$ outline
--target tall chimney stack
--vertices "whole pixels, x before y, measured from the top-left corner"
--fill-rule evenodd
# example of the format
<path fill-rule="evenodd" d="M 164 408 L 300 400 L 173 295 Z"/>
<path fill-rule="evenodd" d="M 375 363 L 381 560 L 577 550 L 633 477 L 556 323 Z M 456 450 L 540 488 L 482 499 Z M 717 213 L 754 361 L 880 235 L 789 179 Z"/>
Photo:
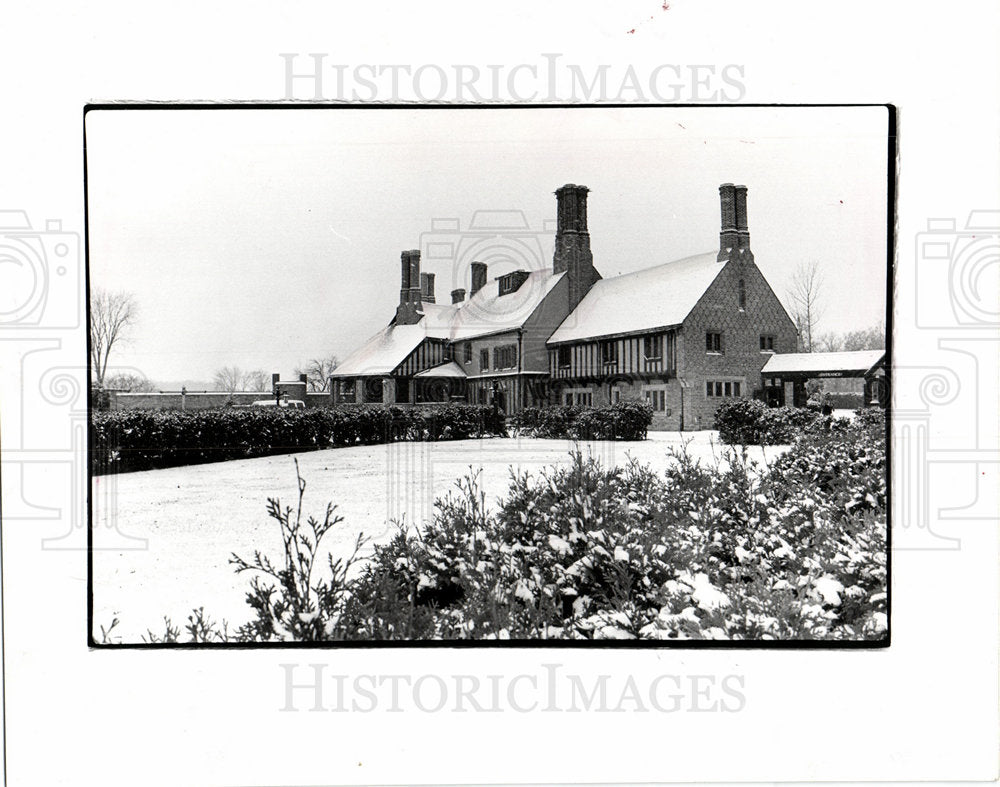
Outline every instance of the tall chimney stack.
<path fill-rule="evenodd" d="M 566 272 L 569 282 L 569 305 L 570 311 L 576 307 L 600 276 L 594 268 L 587 222 L 587 197 L 589 190 L 585 185 L 567 184 L 555 191 L 557 199 L 557 226 L 553 264 L 553 273 Z"/>
<path fill-rule="evenodd" d="M 414 324 L 420 320 L 421 316 L 418 312 L 422 302 L 421 293 L 420 250 L 408 250 L 401 253 L 401 278 L 400 301 L 396 314 L 396 323 L 401 325 Z"/>
<path fill-rule="evenodd" d="M 750 251 L 750 239 L 748 227 L 747 206 L 747 187 L 744 185 L 737 185 L 734 187 L 735 195 L 735 208 L 736 226 L 738 242 L 738 248 L 741 253 L 753 255 Z"/>
<path fill-rule="evenodd" d="M 409 277 L 410 295 L 409 300 L 419 306 L 421 299 L 421 289 L 420 254 L 420 250 L 409 250 L 407 254 L 409 258 Z"/>
<path fill-rule="evenodd" d="M 420 273 L 420 285 L 422 300 L 429 303 L 435 303 L 435 274 L 431 273 Z"/>
<path fill-rule="evenodd" d="M 721 213 L 720 246 L 717 261 L 727 261 L 738 247 L 738 241 L 736 217 L 736 196 L 734 183 L 724 183 L 719 186 Z"/>
<path fill-rule="evenodd" d="M 480 262 L 472 262 L 471 267 L 471 280 L 470 299 L 481 289 L 487 284 L 487 267 L 486 263 Z"/>

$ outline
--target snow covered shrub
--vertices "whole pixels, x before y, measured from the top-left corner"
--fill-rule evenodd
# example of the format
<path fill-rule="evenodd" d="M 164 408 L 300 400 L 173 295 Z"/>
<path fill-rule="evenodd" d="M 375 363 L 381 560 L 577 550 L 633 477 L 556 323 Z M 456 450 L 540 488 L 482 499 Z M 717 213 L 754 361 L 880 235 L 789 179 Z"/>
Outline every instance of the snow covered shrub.
<path fill-rule="evenodd" d="M 716 411 L 714 428 L 718 430 L 721 442 L 732 445 L 775 445 L 792 443 L 801 432 L 823 419 L 818 412 L 810 409 L 789 407 L 771 408 L 759 400 L 741 399 L 720 405 Z"/>
<path fill-rule="evenodd" d="M 504 418 L 490 407 L 470 405 L 449 405 L 442 407 L 410 408 L 376 405 L 298 410 L 279 408 L 257 408 L 192 411 L 127 411 L 93 412 L 91 422 L 91 467 L 95 474 L 167 467 L 360 444 L 376 444 L 404 440 L 435 440 L 506 435 Z"/>
<path fill-rule="evenodd" d="M 538 408 L 527 408 L 512 418 L 513 427 L 519 434 L 540 438 L 586 440 L 645 440 L 652 420 L 652 410 L 648 403 L 635 401 L 623 401 L 612 405 L 597 407 L 575 406 L 550 406 Z"/>
<path fill-rule="evenodd" d="M 420 528 L 401 528 L 388 543 L 374 545 L 372 557 L 356 561 L 360 538 L 350 559 L 317 566 L 320 539 L 339 521 L 330 505 L 323 521 L 301 519 L 305 482 L 299 479 L 299 507 L 295 512 L 269 500 L 269 514 L 280 524 L 285 555 L 279 566 L 257 552 L 252 562 L 233 557 L 237 570 L 257 572 L 247 598 L 256 618 L 234 634 L 242 640 L 399 639 L 796 639 L 884 641 L 887 634 L 886 516 L 887 510 L 885 439 L 874 416 L 807 427 L 788 450 L 763 469 L 748 460 L 745 449 L 730 449 L 722 461 L 702 465 L 682 446 L 662 474 L 634 461 L 610 468 L 576 450 L 569 464 L 551 467 L 536 475 L 512 473 L 508 493 L 489 510 L 475 473 L 457 481 L 455 491 L 436 502 L 433 520 Z M 213 642 L 214 633 L 196 624 L 193 635 Z M 168 623 L 166 636 L 180 636 Z"/>

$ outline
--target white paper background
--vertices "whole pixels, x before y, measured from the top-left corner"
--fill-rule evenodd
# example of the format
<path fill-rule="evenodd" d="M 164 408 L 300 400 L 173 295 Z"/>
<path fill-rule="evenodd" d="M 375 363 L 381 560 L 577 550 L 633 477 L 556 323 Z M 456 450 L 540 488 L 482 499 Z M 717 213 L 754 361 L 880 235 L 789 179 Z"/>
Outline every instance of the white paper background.
<path fill-rule="evenodd" d="M 659 2 L 476 5 L 388 3 L 350 12 L 325 3 L 19 4 L 5 8 L 0 137 L 0 207 L 26 210 L 37 228 L 49 217 L 83 237 L 81 106 L 96 100 L 275 100 L 285 95 L 281 52 L 325 52 L 333 63 L 542 64 L 542 53 L 557 52 L 578 65 L 628 64 L 645 74 L 660 64 L 742 64 L 747 102 L 892 102 L 899 107 L 900 157 L 895 359 L 897 424 L 894 528 L 893 584 L 893 646 L 874 652 L 500 651 L 89 652 L 86 645 L 83 425 L 84 335 L 50 312 L 39 326 L 4 327 L 0 333 L 7 772 L 11 784 L 282 784 L 422 782 L 948 779 L 997 778 L 997 307 L 956 319 L 947 277 L 918 256 L 918 238 L 930 219 L 952 218 L 961 229 L 972 210 L 998 210 L 998 11 L 994 4 L 729 2 L 677 0 L 665 11 Z M 326 662 L 338 673 L 535 673 L 552 661 L 579 673 L 744 674 L 746 706 L 742 713 L 553 714 L 285 713 L 281 663 Z M 51 289 L 65 316 L 83 302 L 77 270 Z"/>

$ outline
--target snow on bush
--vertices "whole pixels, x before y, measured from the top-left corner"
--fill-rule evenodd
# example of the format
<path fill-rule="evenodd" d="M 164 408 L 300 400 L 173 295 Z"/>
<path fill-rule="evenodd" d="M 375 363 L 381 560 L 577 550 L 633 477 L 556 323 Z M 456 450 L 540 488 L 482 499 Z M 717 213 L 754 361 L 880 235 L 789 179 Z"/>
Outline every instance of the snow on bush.
<path fill-rule="evenodd" d="M 852 422 L 807 432 L 763 473 L 747 461 L 744 451 L 732 450 L 725 461 L 706 467 L 681 450 L 662 475 L 634 461 L 611 469 L 577 452 L 569 466 L 553 467 L 536 476 L 512 474 L 508 492 L 491 514 L 475 475 L 460 479 L 453 493 L 437 502 L 434 520 L 417 533 L 402 528 L 350 577 L 341 563 L 320 572 L 312 564 L 319 540 L 331 526 L 331 508 L 323 522 L 301 527 L 301 483 L 298 515 L 270 500 L 271 515 L 280 521 L 287 551 L 283 567 L 275 568 L 258 554 L 252 562 L 233 557 L 238 569 L 259 574 L 247 599 L 258 618 L 232 635 L 239 639 L 596 639 L 880 640 L 886 636 L 886 510 L 885 443 L 880 420 L 867 415 Z"/>

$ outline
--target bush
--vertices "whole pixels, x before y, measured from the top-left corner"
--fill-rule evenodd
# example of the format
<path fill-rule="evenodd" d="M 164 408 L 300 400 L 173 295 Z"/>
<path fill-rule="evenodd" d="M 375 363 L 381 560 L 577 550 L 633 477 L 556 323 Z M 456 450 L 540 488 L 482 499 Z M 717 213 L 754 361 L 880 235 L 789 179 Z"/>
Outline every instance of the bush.
<path fill-rule="evenodd" d="M 652 420 L 652 409 L 646 402 L 624 401 L 609 406 L 597 407 L 573 406 L 552 406 L 537 408 L 527 408 L 512 418 L 512 426 L 519 434 L 539 438 L 585 440 L 645 440 Z"/>
<path fill-rule="evenodd" d="M 835 409 L 849 409 L 853 410 L 864 407 L 865 403 L 863 394 L 855 392 L 827 392 L 823 394 L 823 403 Z"/>
<path fill-rule="evenodd" d="M 820 413 L 812 409 L 787 407 L 771 408 L 759 400 L 742 399 L 720 405 L 716 412 L 714 425 L 722 442 L 733 445 L 765 445 L 790 444 L 804 431 L 824 421 Z"/>
<path fill-rule="evenodd" d="M 275 408 L 224 409 L 197 411 L 150 411 L 138 410 L 93 412 L 91 422 L 91 467 L 94 474 L 158 468 L 317 449 L 408 440 L 461 439 L 493 435 L 506 436 L 504 418 L 490 407 L 466 405 L 449 405 L 437 408 L 409 408 L 363 405 L 346 408 L 321 408 L 302 410 Z"/>
<path fill-rule="evenodd" d="M 436 502 L 435 519 L 418 533 L 401 528 L 388 543 L 377 545 L 359 574 L 347 573 L 363 541 L 359 539 L 350 560 L 330 563 L 320 576 L 314 563 L 320 539 L 338 523 L 330 505 L 324 518 L 302 524 L 300 515 L 272 500 L 268 511 L 280 523 L 286 555 L 279 568 L 258 554 L 252 562 L 233 556 L 237 570 L 258 573 L 247 599 L 256 617 L 234 634 L 243 641 L 343 639 L 765 639 L 880 640 L 886 637 L 886 444 L 867 415 L 830 431 L 810 429 L 763 473 L 747 461 L 745 452 L 730 451 L 725 465 L 701 466 L 682 449 L 662 476 L 635 462 L 610 469 L 576 451 L 569 466 L 552 467 L 537 477 L 514 473 L 508 493 L 490 513 L 475 475 L 459 481 L 455 492 Z M 221 641 L 227 634 L 205 629 L 203 613 L 197 609 L 186 628 L 203 641 Z M 164 637 L 179 637 L 168 621 Z M 305 484 L 299 479 L 299 512 Z"/>

